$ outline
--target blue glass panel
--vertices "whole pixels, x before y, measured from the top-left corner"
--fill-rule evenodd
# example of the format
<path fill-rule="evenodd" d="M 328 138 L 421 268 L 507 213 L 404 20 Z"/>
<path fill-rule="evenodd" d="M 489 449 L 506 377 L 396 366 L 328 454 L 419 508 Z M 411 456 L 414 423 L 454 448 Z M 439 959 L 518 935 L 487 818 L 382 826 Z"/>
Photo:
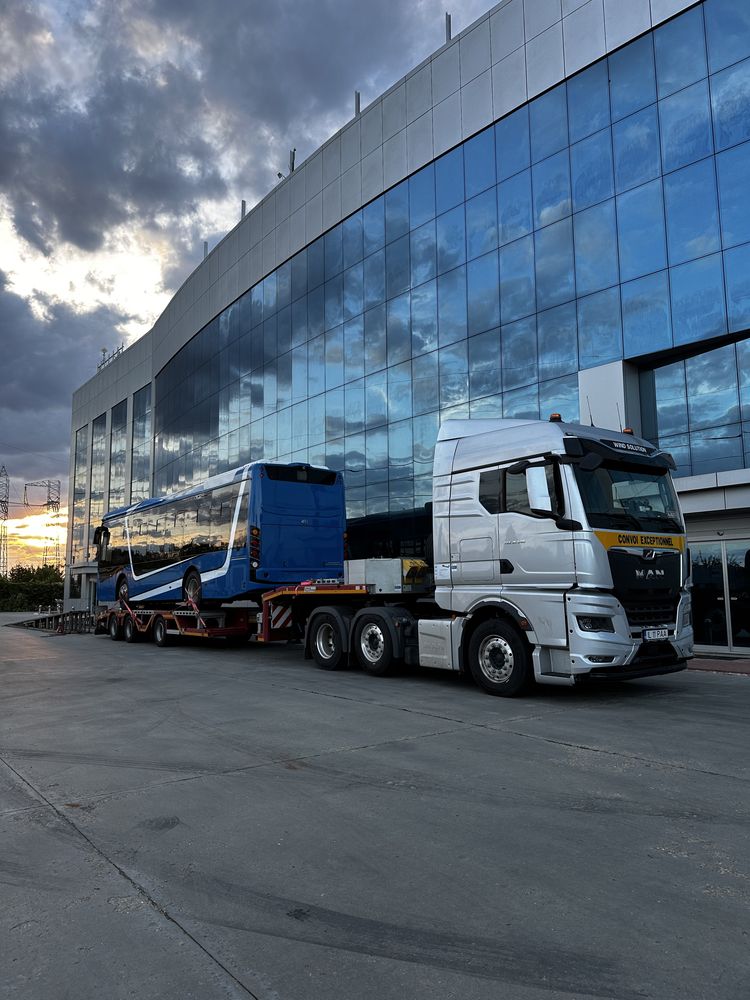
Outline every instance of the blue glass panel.
<path fill-rule="evenodd" d="M 672 170 L 708 155 L 713 151 L 713 145 L 709 107 L 707 81 L 703 80 L 687 89 L 675 94 L 659 103 L 659 111 L 661 130 L 662 161 L 665 172 Z"/>
<path fill-rule="evenodd" d="M 467 266 L 468 330 L 469 335 L 498 326 L 500 322 L 498 252 L 493 252 L 470 262 Z"/>
<path fill-rule="evenodd" d="M 308 396 L 312 397 L 325 390 L 325 337 L 321 335 L 308 343 Z"/>
<path fill-rule="evenodd" d="M 292 258 L 291 263 L 292 295 L 294 301 L 307 292 L 307 261 L 306 250 L 302 250 Z"/>
<path fill-rule="evenodd" d="M 271 318 L 264 321 L 263 328 L 263 353 L 264 361 L 267 362 L 274 360 L 277 354 L 276 321 L 276 317 L 272 316 Z M 226 379 L 223 380 L 220 373 L 219 382 L 220 385 L 225 384 Z"/>
<path fill-rule="evenodd" d="M 276 273 L 273 272 L 266 277 L 263 282 L 264 314 L 264 319 L 275 313 L 277 306 L 276 294 L 277 288 L 277 280 Z"/>
<path fill-rule="evenodd" d="M 343 299 L 344 319 L 349 320 L 363 312 L 364 304 L 363 263 L 359 263 L 345 270 L 343 278 Z"/>
<path fill-rule="evenodd" d="M 282 354 L 290 350 L 291 346 L 291 306 L 286 306 L 277 313 L 277 337 L 278 353 Z"/>
<path fill-rule="evenodd" d="M 610 117 L 608 69 L 606 58 L 569 80 L 567 85 L 568 93 L 568 113 L 570 142 L 575 143 L 609 125 Z"/>
<path fill-rule="evenodd" d="M 750 56 L 750 7 L 742 0 L 709 0 L 705 7 L 706 30 L 710 72 L 714 72 Z"/>
<path fill-rule="evenodd" d="M 308 290 L 315 288 L 323 283 L 325 278 L 325 262 L 324 241 L 322 237 L 317 240 L 308 246 L 307 251 L 307 272 Z"/>
<path fill-rule="evenodd" d="M 657 177 L 661 171 L 659 136 L 656 106 L 651 106 L 615 124 L 613 132 L 616 183 L 618 193 Z"/>
<path fill-rule="evenodd" d="M 576 307 L 574 302 L 569 302 L 552 309 L 541 312 L 537 315 L 537 328 L 539 359 L 539 379 L 549 379 L 576 372 L 578 368 L 578 345 Z"/>
<path fill-rule="evenodd" d="M 530 163 L 530 144 L 528 106 L 524 106 L 496 124 L 495 131 L 497 173 L 498 180 L 503 180 L 523 169 L 528 167 Z"/>
<path fill-rule="evenodd" d="M 716 254 L 670 269 L 673 334 L 675 345 L 693 342 L 726 333 L 726 324 L 721 254 Z"/>
<path fill-rule="evenodd" d="M 750 245 L 747 244 L 725 252 L 724 259 L 729 327 L 730 331 L 742 331 L 750 328 Z M 750 378 L 750 369 L 747 374 Z"/>
<path fill-rule="evenodd" d="M 404 294 L 387 302 L 387 357 L 389 366 L 405 361 L 410 356 L 411 350 L 410 323 L 410 294 L 408 291 Z"/>
<path fill-rule="evenodd" d="M 705 45 L 702 10 L 700 6 L 656 29 L 654 36 L 658 93 L 660 98 L 675 92 L 707 76 Z"/>
<path fill-rule="evenodd" d="M 411 285 L 416 286 L 435 277 L 437 264 L 436 249 L 436 228 L 433 220 L 414 230 L 410 233 L 410 249 Z"/>
<path fill-rule="evenodd" d="M 385 299 L 385 250 L 381 250 L 364 259 L 364 296 L 365 308 L 368 309 L 381 302 Z"/>
<path fill-rule="evenodd" d="M 612 197 L 614 193 L 613 186 L 612 141 L 610 130 L 606 129 L 571 147 L 571 176 L 574 210 L 578 211 Z"/>
<path fill-rule="evenodd" d="M 621 279 L 625 281 L 666 267 L 666 246 L 664 228 L 664 216 L 661 181 L 656 180 L 617 197 L 617 221 L 618 225 Z"/>
<path fill-rule="evenodd" d="M 411 479 L 413 472 L 411 419 L 407 419 L 390 425 L 388 431 L 389 473 L 391 500 L 394 500 L 393 479 Z M 410 483 L 404 483 L 405 488 L 394 492 L 402 499 L 411 501 L 402 505 L 397 505 L 397 509 L 410 509 L 413 505 L 413 495 Z M 394 509 L 393 502 L 389 508 Z M 409 408 L 409 418 L 411 413 Z"/>
<path fill-rule="evenodd" d="M 347 268 L 360 261 L 363 256 L 363 227 L 362 212 L 358 211 L 342 222 L 342 243 L 343 267 Z"/>
<path fill-rule="evenodd" d="M 297 346 L 306 342 L 307 338 L 307 299 L 304 297 L 294 302 L 292 306 L 292 342 L 293 346 Z"/>
<path fill-rule="evenodd" d="M 325 314 L 325 293 L 324 286 L 319 286 L 308 293 L 308 339 L 312 339 L 321 334 L 324 330 Z"/>
<path fill-rule="evenodd" d="M 407 181 L 404 181 L 385 193 L 385 236 L 387 244 L 409 232 L 409 190 Z"/>
<path fill-rule="evenodd" d="M 409 251 L 409 238 L 408 233 L 386 247 L 386 284 L 387 298 L 392 298 L 408 289 L 410 280 Z"/>
<path fill-rule="evenodd" d="M 431 351 L 437 348 L 438 344 L 437 314 L 437 293 L 436 282 L 432 280 L 412 290 L 411 299 L 411 313 L 412 355 L 414 356 Z"/>
<path fill-rule="evenodd" d="M 744 340 L 736 345 L 740 396 L 741 416 L 743 421 L 750 421 L 750 340 Z M 745 446 L 746 452 L 750 451 L 747 435 L 750 435 L 750 427 L 745 427 Z M 749 457 L 746 453 L 745 460 L 747 465 Z"/>
<path fill-rule="evenodd" d="M 534 385 L 518 389 L 511 390 L 503 394 L 503 417 L 514 419 L 539 419 L 538 386 Z"/>
<path fill-rule="evenodd" d="M 325 398 L 326 416 L 326 438 L 328 442 L 344 435 L 344 391 L 340 387 L 331 391 L 326 392 Z M 343 463 L 337 467 L 343 469 Z"/>
<path fill-rule="evenodd" d="M 622 358 L 622 345 L 619 288 L 611 288 L 578 301 L 579 356 L 581 368 L 590 368 Z"/>
<path fill-rule="evenodd" d="M 415 415 L 430 412 L 438 409 L 439 405 L 438 386 L 438 358 L 437 351 L 412 359 L 413 411 Z"/>
<path fill-rule="evenodd" d="M 671 265 L 715 252 L 720 246 L 715 174 L 713 160 L 704 160 L 664 177 L 664 193 L 666 209 L 669 258 Z"/>
<path fill-rule="evenodd" d="M 555 412 L 560 413 L 566 422 L 579 422 L 579 391 L 577 375 L 570 375 L 555 380 L 539 383 L 539 412 L 542 419 Z"/>
<path fill-rule="evenodd" d="M 389 368 L 387 373 L 388 397 L 388 421 L 402 420 L 412 415 L 411 362 L 406 362 Z"/>
<path fill-rule="evenodd" d="M 506 390 L 535 383 L 538 379 L 537 358 L 536 316 L 531 316 L 502 327 L 501 336 L 502 377 L 503 390 Z"/>
<path fill-rule="evenodd" d="M 261 324 L 263 320 L 263 286 L 261 281 L 251 289 L 251 312 L 252 326 L 255 327 Z"/>
<path fill-rule="evenodd" d="M 535 234 L 535 252 L 537 303 L 539 309 L 550 308 L 574 297 L 575 293 L 572 230 L 571 219 L 565 219 Z"/>
<path fill-rule="evenodd" d="M 534 251 L 532 237 L 529 236 L 503 247 L 499 254 L 500 276 L 501 321 L 507 323 L 534 312 L 536 307 L 535 298 Z"/>
<path fill-rule="evenodd" d="M 277 406 L 276 385 L 276 364 L 273 362 L 264 366 L 263 373 L 263 384 L 264 412 L 266 416 L 275 411 Z"/>
<path fill-rule="evenodd" d="M 439 374 L 440 380 L 440 404 L 441 408 L 463 403 L 468 400 L 468 362 L 466 341 L 462 341 L 449 347 L 441 348 L 438 353 Z"/>
<path fill-rule="evenodd" d="M 277 268 L 277 307 L 279 310 L 287 306 L 291 303 L 291 265 L 289 261 Z"/>
<path fill-rule="evenodd" d="M 539 228 L 558 221 L 571 213 L 569 153 L 566 149 L 535 165 L 532 169 L 532 179 L 534 198 L 534 211 L 535 227 Z"/>
<path fill-rule="evenodd" d="M 654 373 L 655 389 L 659 438 L 665 435 L 683 432 L 688 425 L 684 361 L 657 369 Z"/>
<path fill-rule="evenodd" d="M 500 245 L 511 242 L 532 231 L 532 214 L 531 173 L 528 169 L 497 185 L 499 228 L 499 241 Z"/>
<path fill-rule="evenodd" d="M 370 374 L 386 366 L 386 307 L 382 305 L 365 313 L 364 320 L 365 356 L 365 371 Z"/>
<path fill-rule="evenodd" d="M 385 227 L 384 198 L 380 196 L 362 209 L 363 227 L 363 249 L 365 258 L 383 246 L 385 242 Z"/>
<path fill-rule="evenodd" d="M 624 353 L 625 358 L 636 357 L 666 349 L 672 346 L 671 314 L 670 309 L 668 280 L 666 270 L 621 285 L 623 321 Z"/>
<path fill-rule="evenodd" d="M 466 269 L 462 266 L 438 278 L 438 318 L 439 340 L 440 346 L 445 345 L 466 337 L 467 326 Z"/>
<path fill-rule="evenodd" d="M 656 101 L 656 91 L 652 36 L 647 35 L 609 56 L 610 92 L 612 116 L 613 121 L 623 118 Z"/>
<path fill-rule="evenodd" d="M 341 226 L 337 226 L 324 235 L 325 245 L 325 272 L 326 280 L 338 274 L 343 268 L 343 256 L 342 233 Z"/>
<path fill-rule="evenodd" d="M 746 60 L 712 77 L 711 88 L 716 148 L 720 150 L 750 139 L 750 60 Z"/>
<path fill-rule="evenodd" d="M 750 143 L 746 143 L 718 155 L 716 159 L 718 178 L 722 239 L 724 247 L 750 241 L 750 199 L 748 199 L 748 178 L 750 178 Z"/>
<path fill-rule="evenodd" d="M 450 270 L 465 262 L 466 256 L 465 216 L 463 204 L 436 219 L 437 256 L 437 265 L 438 273 Z"/>
<path fill-rule="evenodd" d="M 365 392 L 366 424 L 369 429 L 387 423 L 387 389 L 386 372 L 382 371 L 375 374 L 368 375 L 365 380 Z M 372 461 L 368 453 L 368 468 L 376 468 L 378 464 Z M 368 433 L 368 451 L 369 453 L 369 435 Z M 383 465 L 387 464 L 384 460 Z"/>
<path fill-rule="evenodd" d="M 344 378 L 343 349 L 343 327 L 339 327 L 328 332 L 325 337 L 325 380 L 326 390 L 342 385 Z"/>
<path fill-rule="evenodd" d="M 470 198 L 496 183 L 494 136 L 494 131 L 490 128 L 470 139 L 464 145 L 465 183 L 466 199 Z"/>
<path fill-rule="evenodd" d="M 325 328 L 327 330 L 339 325 L 343 322 L 343 275 L 340 274 L 335 277 L 327 281 L 325 285 Z"/>
<path fill-rule="evenodd" d="M 439 158 L 435 163 L 436 203 L 436 213 L 440 214 L 464 202 L 464 172 L 463 145 Z"/>
<path fill-rule="evenodd" d="M 685 361 L 688 411 L 691 432 L 698 429 L 736 422 L 740 419 L 737 370 L 734 345 L 729 345 L 688 359 Z"/>
<path fill-rule="evenodd" d="M 618 281 L 617 238 L 614 200 L 610 200 L 580 213 L 574 217 L 574 234 L 577 295 L 582 296 L 614 284 Z"/>
<path fill-rule="evenodd" d="M 435 217 L 435 167 L 431 164 L 420 170 L 409 178 L 409 196 L 410 228 L 414 229 Z"/>
<path fill-rule="evenodd" d="M 292 407 L 292 447 L 294 451 L 304 448 L 306 449 L 308 444 L 308 412 L 307 401 L 297 404 Z"/>
<path fill-rule="evenodd" d="M 346 382 L 361 378 L 364 373 L 364 317 L 360 315 L 344 323 L 344 378 Z"/>
<path fill-rule="evenodd" d="M 529 106 L 532 163 L 539 161 L 566 147 L 568 143 L 568 127 L 566 85 L 562 83 L 547 93 L 531 102 Z"/>
<path fill-rule="evenodd" d="M 470 410 L 469 414 L 472 419 L 478 419 L 486 417 L 494 418 L 498 418 L 502 417 L 502 394 L 499 393 L 494 395 L 481 397 L 470 400 Z"/>
<path fill-rule="evenodd" d="M 497 202 L 496 189 L 492 187 L 466 202 L 466 222 L 467 260 L 477 257 L 497 248 L 498 243 L 497 222 Z"/>
<path fill-rule="evenodd" d="M 427 475 L 429 479 L 429 488 L 426 492 L 431 496 L 431 475 L 434 456 L 434 447 L 437 437 L 439 422 L 438 414 L 434 412 L 412 421 L 413 445 L 415 473 L 419 475 Z M 437 381 L 437 372 L 435 378 Z"/>
<path fill-rule="evenodd" d="M 470 338 L 468 342 L 469 362 L 469 384 L 470 398 L 473 399 L 498 393 L 502 390 L 501 372 L 500 329 L 493 329 L 481 334 Z"/>
<path fill-rule="evenodd" d="M 709 431 L 703 431 L 690 435 L 692 467 L 693 474 L 698 475 L 707 473 L 735 469 L 742 464 L 742 440 L 741 427 L 738 423 L 713 428 Z"/>

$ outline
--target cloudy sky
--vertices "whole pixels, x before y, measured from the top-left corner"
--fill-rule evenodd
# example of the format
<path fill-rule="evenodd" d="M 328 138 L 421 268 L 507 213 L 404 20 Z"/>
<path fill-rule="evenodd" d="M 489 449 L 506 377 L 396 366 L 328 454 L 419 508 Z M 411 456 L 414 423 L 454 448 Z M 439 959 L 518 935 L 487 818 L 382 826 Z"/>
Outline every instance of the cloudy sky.
<path fill-rule="evenodd" d="M 0 462 L 11 476 L 11 503 L 21 503 L 24 482 L 60 478 L 66 498 L 71 392 L 94 373 L 102 351 L 132 342 L 146 331 L 202 256 L 203 239 L 212 247 L 238 219 L 241 199 L 252 206 L 271 189 L 293 146 L 299 163 L 351 117 L 354 89 L 361 90 L 363 107 L 443 42 L 445 3 L 440 0 L 271 0 L 2 0 L 0 7 L 0 342 L 3 348 L 0 400 Z M 492 5 L 487 0 L 467 0 L 449 5 L 456 34 Z M 37 558 L 11 522 L 11 562 Z M 44 501 L 44 491 L 36 490 L 31 499 Z"/>

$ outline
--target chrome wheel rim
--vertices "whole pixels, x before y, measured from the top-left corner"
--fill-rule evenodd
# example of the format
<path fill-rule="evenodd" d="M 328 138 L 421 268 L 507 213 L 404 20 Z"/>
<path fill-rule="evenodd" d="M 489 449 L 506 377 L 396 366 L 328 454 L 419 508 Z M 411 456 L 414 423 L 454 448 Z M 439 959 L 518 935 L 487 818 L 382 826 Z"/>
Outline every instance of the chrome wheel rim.
<path fill-rule="evenodd" d="M 512 674 L 514 666 L 514 655 L 510 644 L 503 638 L 499 636 L 489 636 L 482 641 L 479 650 L 479 666 L 484 676 L 493 683 L 507 683 Z"/>
<path fill-rule="evenodd" d="M 324 623 L 316 632 L 315 644 L 317 653 L 322 659 L 329 660 L 335 655 L 335 635 L 333 627 L 330 623 Z"/>
<path fill-rule="evenodd" d="M 383 632 L 380 626 L 375 623 L 368 623 L 362 630 L 360 638 L 360 648 L 363 655 L 367 661 L 374 664 L 380 660 L 383 654 L 385 644 Z"/>

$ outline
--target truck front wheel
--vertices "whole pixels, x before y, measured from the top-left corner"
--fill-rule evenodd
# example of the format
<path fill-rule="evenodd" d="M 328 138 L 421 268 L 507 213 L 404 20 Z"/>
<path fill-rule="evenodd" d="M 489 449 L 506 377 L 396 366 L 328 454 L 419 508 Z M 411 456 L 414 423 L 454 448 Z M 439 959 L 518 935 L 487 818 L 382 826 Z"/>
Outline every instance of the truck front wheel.
<path fill-rule="evenodd" d="M 471 636 L 468 651 L 469 668 L 476 684 L 485 692 L 494 695 L 510 697 L 523 693 L 530 685 L 532 676 L 529 652 L 523 639 L 512 625 L 503 619 L 493 618 L 479 625 Z"/>
<path fill-rule="evenodd" d="M 385 620 L 379 615 L 364 614 L 356 624 L 354 649 L 357 661 L 364 672 L 374 675 L 381 676 L 390 672 L 394 666 L 394 654 L 392 638 Z"/>
<path fill-rule="evenodd" d="M 112 613 L 109 618 L 107 630 L 111 640 L 118 641 L 122 638 L 120 623 L 116 614 Z"/>
<path fill-rule="evenodd" d="M 155 644 L 159 647 L 166 647 L 170 642 L 171 637 L 168 635 L 166 622 L 163 617 L 157 616 L 153 624 L 152 633 Z"/>

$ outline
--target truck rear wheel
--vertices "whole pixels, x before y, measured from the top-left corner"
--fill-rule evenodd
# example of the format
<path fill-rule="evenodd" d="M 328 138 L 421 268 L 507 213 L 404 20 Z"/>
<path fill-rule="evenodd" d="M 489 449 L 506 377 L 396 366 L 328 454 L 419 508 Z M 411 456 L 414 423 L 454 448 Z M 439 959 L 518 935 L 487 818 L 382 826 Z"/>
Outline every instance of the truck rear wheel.
<path fill-rule="evenodd" d="M 476 684 L 485 692 L 494 695 L 510 697 L 521 694 L 529 687 L 532 679 L 529 651 L 523 639 L 510 623 L 495 617 L 479 625 L 471 636 L 468 651 L 469 668 Z"/>
<path fill-rule="evenodd" d="M 335 670 L 340 669 L 346 665 L 345 645 L 339 624 L 335 617 L 329 614 L 321 614 L 314 619 L 312 630 L 310 645 L 312 656 L 317 666 L 326 670 Z"/>
<path fill-rule="evenodd" d="M 166 623 L 163 617 L 157 616 L 154 622 L 152 631 L 154 643 L 160 647 L 164 647 L 170 644 L 170 636 L 168 635 Z"/>
<path fill-rule="evenodd" d="M 137 641 L 139 637 L 139 633 L 134 619 L 129 614 L 123 622 L 122 633 L 124 641 L 128 643 L 132 643 Z"/>
<path fill-rule="evenodd" d="M 110 614 L 108 621 L 107 629 L 110 639 L 118 642 L 121 638 L 121 630 L 119 621 L 116 614 Z"/>
<path fill-rule="evenodd" d="M 381 615 L 365 614 L 359 618 L 355 631 L 355 639 L 354 644 L 356 659 L 364 672 L 374 675 L 381 676 L 390 672 L 394 666 L 394 654 L 393 643 L 387 623 Z"/>

